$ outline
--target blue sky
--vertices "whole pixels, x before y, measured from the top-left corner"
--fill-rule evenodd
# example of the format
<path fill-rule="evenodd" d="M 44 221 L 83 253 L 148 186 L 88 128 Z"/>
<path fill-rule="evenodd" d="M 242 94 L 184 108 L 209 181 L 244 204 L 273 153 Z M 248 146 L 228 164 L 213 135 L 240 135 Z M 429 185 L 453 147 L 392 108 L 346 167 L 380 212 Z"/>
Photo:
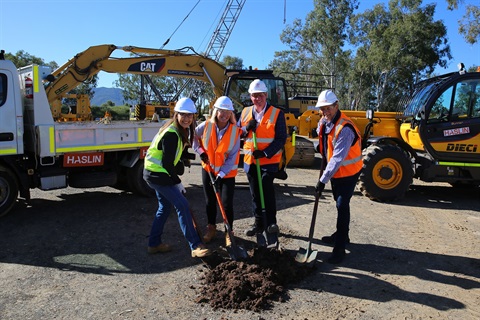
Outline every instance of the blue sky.
<path fill-rule="evenodd" d="M 178 49 L 189 45 L 200 52 L 205 50 L 216 27 L 226 5 L 227 0 L 201 0 L 191 13 L 198 0 L 49 0 L 0 0 L 0 49 L 13 53 L 22 50 L 48 61 L 56 61 L 60 66 L 78 53 L 93 45 L 110 44 L 121 46 L 129 45 L 158 48 L 171 36 L 171 40 L 164 49 Z M 304 20 L 307 14 L 313 10 L 313 0 L 247 0 L 222 54 L 243 58 L 244 66 L 250 66 L 261 69 L 266 67 L 274 57 L 274 52 L 288 49 L 281 42 L 279 37 L 284 28 L 296 18 Z M 480 65 L 480 44 L 468 45 L 458 33 L 458 21 L 465 11 L 465 4 L 469 3 L 479 5 L 479 0 L 466 0 L 457 11 L 451 12 L 446 10 L 446 0 L 439 0 L 437 4 L 436 19 L 443 20 L 447 27 L 449 40 L 453 57 L 447 69 L 438 69 L 438 73 L 456 71 L 458 62 L 464 62 L 466 66 Z M 112 87 L 116 76 L 101 72 L 99 86 Z M 361 1 L 360 12 L 371 8 L 381 0 Z M 117 51 L 112 55 L 117 57 L 126 56 Z M 424 1 L 425 5 L 434 1 Z"/>

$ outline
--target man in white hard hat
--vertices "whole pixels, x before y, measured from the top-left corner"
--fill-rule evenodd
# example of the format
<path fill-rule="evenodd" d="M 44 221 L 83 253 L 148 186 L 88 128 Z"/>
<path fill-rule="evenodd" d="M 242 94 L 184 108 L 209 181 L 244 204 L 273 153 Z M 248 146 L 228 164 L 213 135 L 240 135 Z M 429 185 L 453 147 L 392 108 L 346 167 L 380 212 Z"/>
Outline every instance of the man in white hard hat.
<path fill-rule="evenodd" d="M 278 234 L 279 230 L 276 217 L 276 202 L 274 186 L 273 182 L 281 161 L 283 147 L 286 141 L 287 135 L 286 121 L 283 111 L 267 103 L 268 91 L 267 87 L 264 81 L 256 79 L 250 85 L 248 90 L 253 106 L 244 108 L 240 117 L 238 124 L 242 129 L 245 140 L 243 148 L 244 150 L 244 169 L 247 174 L 248 179 L 253 202 L 253 213 L 255 220 L 251 228 L 245 231 L 247 236 L 253 236 L 261 234 L 265 231 L 268 232 L 267 241 L 272 242 L 266 245 L 278 244 Z M 260 177 L 263 194 L 260 191 L 260 185 L 257 172 L 256 161 L 259 161 L 261 172 Z M 256 148 L 253 139 L 255 133 L 256 139 Z M 264 208 L 262 208 L 262 196 L 264 200 Z"/>
<path fill-rule="evenodd" d="M 151 188 L 155 190 L 158 202 L 158 208 L 153 221 L 149 237 L 147 250 L 149 254 L 171 252 L 171 246 L 163 242 L 162 236 L 165 224 L 172 208 L 176 211 L 181 229 L 191 249 L 191 256 L 200 258 L 211 255 L 211 251 L 206 248 L 195 229 L 187 200 L 183 195 L 186 191 L 177 173 L 176 168 L 180 160 L 185 147 L 192 144 L 194 134 L 196 109 L 192 100 L 188 98 L 182 98 L 175 103 L 173 118 L 163 125 L 153 139 L 148 149 L 144 162 L 143 178 Z"/>
<path fill-rule="evenodd" d="M 233 205 L 235 179 L 237 173 L 240 154 L 240 141 L 241 129 L 237 127 L 232 100 L 226 96 L 222 96 L 217 99 L 210 119 L 198 125 L 195 130 L 195 138 L 193 144 L 193 149 L 199 154 L 202 161 L 202 180 L 206 204 L 207 222 L 207 230 L 203 237 L 205 243 L 210 242 L 216 235 L 217 202 L 214 187 L 221 195 L 221 199 L 230 227 L 233 231 L 234 214 Z M 231 240 L 227 231 L 225 234 L 225 246 L 231 246 Z M 211 184 L 209 172 L 215 177 L 214 186 Z"/>
<path fill-rule="evenodd" d="M 349 244 L 350 202 L 363 164 L 361 146 L 361 135 L 358 129 L 352 121 L 339 110 L 339 104 L 336 94 L 331 90 L 325 90 L 320 93 L 316 106 L 319 108 L 322 115 L 318 125 L 317 131 L 319 138 L 319 151 L 322 156 L 323 173 L 316 184 L 315 190 L 320 197 L 326 185 L 330 180 L 334 200 L 336 201 L 337 215 L 336 231 L 332 235 L 328 236 L 322 237 L 322 242 L 334 245 L 332 255 L 328 258 L 328 262 L 336 264 L 342 262 L 345 256 L 345 249 L 348 242 Z"/>

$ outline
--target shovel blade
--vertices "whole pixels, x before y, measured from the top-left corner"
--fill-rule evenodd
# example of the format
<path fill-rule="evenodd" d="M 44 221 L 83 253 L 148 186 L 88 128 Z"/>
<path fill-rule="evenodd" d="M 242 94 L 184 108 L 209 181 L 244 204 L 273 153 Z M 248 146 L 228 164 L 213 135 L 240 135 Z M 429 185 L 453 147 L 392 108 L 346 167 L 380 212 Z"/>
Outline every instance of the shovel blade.
<path fill-rule="evenodd" d="M 317 256 L 318 251 L 309 249 L 300 248 L 299 251 L 296 256 L 295 259 L 298 263 L 311 263 L 315 261 Z"/>
<path fill-rule="evenodd" d="M 244 247 L 238 246 L 231 245 L 231 246 L 226 247 L 226 249 L 231 259 L 237 261 L 241 260 L 245 260 L 248 258 L 248 254 Z"/>

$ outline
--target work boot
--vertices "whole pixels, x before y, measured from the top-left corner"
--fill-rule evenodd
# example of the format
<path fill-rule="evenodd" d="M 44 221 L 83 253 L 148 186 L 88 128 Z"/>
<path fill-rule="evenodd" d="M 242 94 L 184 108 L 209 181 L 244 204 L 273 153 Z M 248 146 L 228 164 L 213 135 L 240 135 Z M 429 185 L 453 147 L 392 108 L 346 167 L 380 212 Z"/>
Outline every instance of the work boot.
<path fill-rule="evenodd" d="M 195 249 L 191 251 L 191 256 L 200 258 L 208 256 L 212 254 L 211 250 L 210 250 L 203 245 L 204 244 L 199 244 Z"/>
<path fill-rule="evenodd" d="M 147 251 L 149 254 L 162 253 L 168 252 L 171 251 L 171 246 L 167 244 L 162 243 L 157 246 L 152 247 L 148 247 Z"/>
<path fill-rule="evenodd" d="M 225 234 L 225 246 L 228 247 L 232 245 L 232 241 L 230 237 L 230 235 L 227 231 Z M 233 235 L 233 230 L 232 232 L 232 237 Z"/>
<path fill-rule="evenodd" d="M 344 260 L 346 253 L 345 254 L 345 249 L 340 249 L 334 248 L 332 254 L 327 260 L 328 263 L 332 264 L 336 264 L 340 263 Z"/>
<path fill-rule="evenodd" d="M 323 243 L 330 244 L 335 244 L 336 236 L 336 232 L 329 236 L 325 236 L 321 238 L 321 240 Z M 346 242 L 344 243 L 349 244 L 350 242 L 350 240 L 348 236 L 347 237 Z"/>
<path fill-rule="evenodd" d="M 279 232 L 279 228 L 277 224 L 273 223 L 275 224 L 270 224 L 272 225 L 268 226 L 267 231 L 269 233 L 277 233 Z"/>
<path fill-rule="evenodd" d="M 208 224 L 207 227 L 207 231 L 203 238 L 204 243 L 209 243 L 216 235 L 216 225 Z"/>
<path fill-rule="evenodd" d="M 253 224 L 249 229 L 245 230 L 245 235 L 248 236 L 254 236 L 258 233 L 262 233 L 264 229 L 264 228 L 256 224 Z"/>

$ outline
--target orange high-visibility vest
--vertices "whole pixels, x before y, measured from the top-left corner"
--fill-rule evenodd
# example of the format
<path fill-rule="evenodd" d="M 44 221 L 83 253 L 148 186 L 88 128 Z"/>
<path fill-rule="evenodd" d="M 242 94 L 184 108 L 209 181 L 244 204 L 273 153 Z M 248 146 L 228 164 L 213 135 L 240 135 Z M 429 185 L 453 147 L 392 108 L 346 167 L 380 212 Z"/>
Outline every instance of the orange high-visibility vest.
<path fill-rule="evenodd" d="M 238 139 L 240 139 L 241 130 L 234 124 L 229 123 L 228 127 L 220 141 L 218 141 L 217 136 L 216 124 L 209 121 L 205 123 L 204 131 L 202 137 L 202 144 L 209 158 L 209 164 L 205 164 L 202 160 L 202 167 L 207 171 L 213 168 L 215 175 L 217 175 L 228 156 L 235 145 Z M 235 160 L 235 164 L 232 168 L 230 172 L 225 175 L 224 178 L 231 178 L 237 175 L 240 152 L 238 152 Z"/>
<path fill-rule="evenodd" d="M 340 112 L 340 116 L 334 125 L 327 137 L 328 138 L 327 161 L 329 161 L 333 155 L 333 151 L 340 131 L 349 123 L 357 136 L 356 142 L 350 148 L 346 157 L 337 171 L 333 176 L 333 178 L 341 178 L 355 175 L 361 170 L 363 165 L 361 145 L 361 135 L 358 129 L 351 120 L 347 116 Z M 324 150 L 323 141 L 321 133 L 325 124 L 321 124 L 319 134 L 320 150 Z"/>
<path fill-rule="evenodd" d="M 257 144 L 258 150 L 263 150 L 275 139 L 275 130 L 276 122 L 280 111 L 277 107 L 270 106 L 263 116 L 261 122 L 257 124 L 256 133 Z M 245 138 L 243 149 L 244 151 L 244 162 L 248 164 L 254 164 L 255 160 L 252 154 L 255 149 L 253 141 L 253 134 L 251 130 Z M 253 106 L 251 106 L 243 109 L 241 116 L 241 125 L 242 127 L 246 126 L 251 119 L 254 119 L 252 110 Z M 258 159 L 260 161 L 260 165 L 272 164 L 276 164 L 280 163 L 282 154 L 282 148 L 278 152 L 269 159 L 265 157 Z"/>

